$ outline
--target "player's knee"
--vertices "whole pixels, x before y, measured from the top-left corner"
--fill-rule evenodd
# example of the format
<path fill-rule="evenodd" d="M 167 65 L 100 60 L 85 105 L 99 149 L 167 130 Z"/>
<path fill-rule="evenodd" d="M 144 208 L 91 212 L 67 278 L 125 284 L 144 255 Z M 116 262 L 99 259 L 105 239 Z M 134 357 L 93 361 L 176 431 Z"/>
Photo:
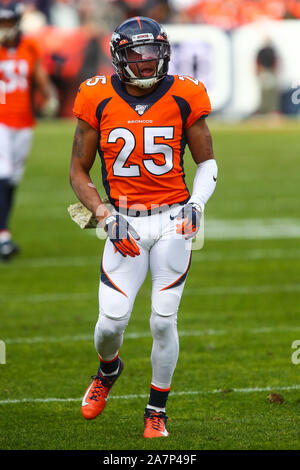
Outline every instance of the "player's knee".
<path fill-rule="evenodd" d="M 95 332 L 97 337 L 101 339 L 101 343 L 102 342 L 108 341 L 118 336 L 122 335 L 128 323 L 127 318 L 122 321 L 108 317 L 104 314 L 100 315 L 96 325 Z"/>
<path fill-rule="evenodd" d="M 163 291 L 158 294 L 152 296 L 152 312 L 158 315 L 166 317 L 172 315 L 177 314 L 181 296 L 176 293 L 171 291 Z"/>
<path fill-rule="evenodd" d="M 12 158 L 8 153 L 0 151 L 0 159 L 1 163 L 0 168 L 0 180 L 6 181 L 7 179 L 8 183 L 12 176 L 13 172 Z"/>
<path fill-rule="evenodd" d="M 96 328 L 99 334 L 103 340 L 106 340 L 122 334 L 124 331 L 128 323 L 130 315 L 130 308 L 128 298 L 121 294 L 117 292 L 115 293 L 110 293 L 110 295 L 100 296 L 100 307 L 99 318 L 97 323 Z"/>
<path fill-rule="evenodd" d="M 150 322 L 151 331 L 154 338 L 163 338 L 170 334 L 170 333 L 174 328 L 175 327 L 176 329 L 177 319 L 177 313 L 174 313 L 170 315 L 166 316 L 160 315 L 156 312 L 152 310 L 152 312 Z"/>
<path fill-rule="evenodd" d="M 103 324 L 103 322 L 99 321 L 98 321 L 96 325 L 96 329 L 97 337 L 104 341 L 108 340 L 118 335 L 118 331 L 117 330 L 116 325 L 110 324 Z"/>
<path fill-rule="evenodd" d="M 107 317 L 113 319 L 118 320 L 122 320 L 130 315 L 130 305 L 127 297 L 122 294 L 118 292 L 114 293 L 115 292 L 109 292 L 110 295 L 106 295 L 100 296 L 100 315 L 103 314 Z"/>

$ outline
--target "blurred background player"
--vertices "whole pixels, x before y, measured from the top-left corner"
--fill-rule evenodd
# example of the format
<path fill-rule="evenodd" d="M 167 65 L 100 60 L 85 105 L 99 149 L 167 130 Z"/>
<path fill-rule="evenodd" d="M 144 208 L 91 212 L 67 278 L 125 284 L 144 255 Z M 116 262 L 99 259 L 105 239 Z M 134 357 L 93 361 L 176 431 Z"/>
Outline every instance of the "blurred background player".
<path fill-rule="evenodd" d="M 153 19 L 136 16 L 123 22 L 114 32 L 111 39 L 111 52 L 116 74 L 109 76 L 96 76 L 81 84 L 74 104 L 74 114 L 78 119 L 74 140 L 70 171 L 70 181 L 77 197 L 97 218 L 108 234 L 102 258 L 99 294 L 99 318 L 95 328 L 95 347 L 100 359 L 100 366 L 82 400 L 82 414 L 87 419 L 93 419 L 102 413 L 111 387 L 122 372 L 123 362 L 119 357 L 124 332 L 130 319 L 136 296 L 150 268 L 152 280 L 152 289 L 150 326 L 153 339 L 151 358 L 152 372 L 149 400 L 144 413 L 144 438 L 168 437 L 166 405 L 179 352 L 177 325 L 177 314 L 191 260 L 192 239 L 199 229 L 201 216 L 205 205 L 215 189 L 217 178 L 217 166 L 213 153 L 211 136 L 205 119 L 212 109 L 204 84 L 192 77 L 169 75 L 170 45 L 164 29 Z M 103 184 L 114 210 L 110 212 L 105 207 L 89 175 L 95 159 L 97 148 L 101 157 Z M 192 195 L 188 191 L 184 180 L 183 157 L 186 142 L 197 166 Z"/>
<path fill-rule="evenodd" d="M 39 48 L 37 40 L 21 35 L 20 24 L 23 8 L 22 3 L 7 1 L 1 1 L 0 6 L 0 77 L 1 89 L 0 112 L 0 259 L 7 261 L 19 251 L 19 247 L 13 242 L 9 226 L 9 220 L 12 210 L 14 193 L 23 176 L 25 161 L 30 151 L 32 140 L 32 129 L 34 125 L 33 100 L 33 91 L 38 90 L 43 98 L 42 115 L 50 117 L 56 115 L 59 107 L 55 89 L 41 65 Z"/>
<path fill-rule="evenodd" d="M 279 111 L 280 103 L 279 69 L 278 64 L 278 55 L 275 46 L 268 40 L 258 52 L 256 60 L 257 66 L 257 74 L 261 97 L 259 108 L 257 112 L 261 114 L 275 113 Z"/>

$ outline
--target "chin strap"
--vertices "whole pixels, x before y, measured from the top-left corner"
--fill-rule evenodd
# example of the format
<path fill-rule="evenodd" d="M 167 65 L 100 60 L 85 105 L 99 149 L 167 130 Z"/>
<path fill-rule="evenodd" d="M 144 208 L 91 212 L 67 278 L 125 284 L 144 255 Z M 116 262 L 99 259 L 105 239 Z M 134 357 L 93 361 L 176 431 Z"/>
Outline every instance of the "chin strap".
<path fill-rule="evenodd" d="M 131 82 L 128 82 L 132 85 L 137 86 L 137 87 L 146 89 L 151 87 L 156 83 L 158 82 L 157 77 L 151 77 L 153 78 L 145 79 L 140 79 L 136 78 L 129 81 Z"/>
<path fill-rule="evenodd" d="M 148 78 L 142 78 L 136 77 L 133 72 L 128 65 L 125 68 L 125 69 L 129 76 L 129 81 L 126 83 L 136 86 L 140 88 L 146 89 L 151 87 L 155 84 L 161 79 L 157 76 Z M 162 66 L 162 62 L 160 59 L 157 68 L 157 73 L 158 73 Z"/>

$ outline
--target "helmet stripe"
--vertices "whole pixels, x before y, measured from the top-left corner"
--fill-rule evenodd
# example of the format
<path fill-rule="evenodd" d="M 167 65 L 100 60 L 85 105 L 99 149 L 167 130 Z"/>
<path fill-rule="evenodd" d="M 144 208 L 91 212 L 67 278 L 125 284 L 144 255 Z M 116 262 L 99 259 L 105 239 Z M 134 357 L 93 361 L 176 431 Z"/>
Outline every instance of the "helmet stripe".
<path fill-rule="evenodd" d="M 142 30 L 141 21 L 140 23 L 140 19 L 137 15 L 136 19 L 139 25 L 140 29 L 141 30 Z"/>

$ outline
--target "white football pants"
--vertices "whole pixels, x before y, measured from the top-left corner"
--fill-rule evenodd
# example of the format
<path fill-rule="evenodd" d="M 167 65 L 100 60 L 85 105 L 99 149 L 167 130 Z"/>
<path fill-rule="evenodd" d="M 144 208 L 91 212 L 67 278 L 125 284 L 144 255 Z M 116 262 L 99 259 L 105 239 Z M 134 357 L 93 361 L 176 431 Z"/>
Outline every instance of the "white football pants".
<path fill-rule="evenodd" d="M 141 238 L 137 243 L 140 249 L 140 255 L 133 258 L 128 255 L 125 259 L 119 252 L 115 253 L 112 242 L 107 238 L 101 264 L 101 275 L 99 291 L 99 318 L 95 328 L 95 347 L 101 359 L 105 361 L 111 361 L 116 357 L 123 341 L 123 335 L 130 318 L 136 296 L 146 277 L 149 267 L 152 280 L 151 312 L 150 325 L 153 341 L 151 357 L 152 371 L 152 385 L 165 390 L 170 387 L 173 374 L 178 359 L 179 347 L 177 328 L 177 313 L 191 259 L 191 240 L 186 241 L 182 235 L 176 234 L 176 219 L 171 221 L 170 216 L 175 217 L 182 206 L 173 206 L 165 212 L 149 216 L 132 217 L 126 216 L 127 220 L 135 229 Z M 146 312 L 140 312 L 143 316 Z"/>
<path fill-rule="evenodd" d="M 25 167 L 25 162 L 31 148 L 33 132 L 31 128 L 15 129 L 0 123 L 0 179 L 8 179 L 11 185 L 18 185 L 23 176 Z"/>

